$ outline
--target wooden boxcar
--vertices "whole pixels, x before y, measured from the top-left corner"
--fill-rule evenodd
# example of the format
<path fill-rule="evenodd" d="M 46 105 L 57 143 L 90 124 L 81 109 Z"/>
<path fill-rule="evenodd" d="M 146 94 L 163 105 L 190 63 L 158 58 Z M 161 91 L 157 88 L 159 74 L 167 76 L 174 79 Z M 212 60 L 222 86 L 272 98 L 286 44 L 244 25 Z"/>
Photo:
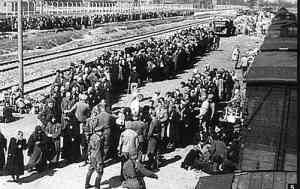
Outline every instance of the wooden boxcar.
<path fill-rule="evenodd" d="M 269 28 L 268 34 L 261 48 L 261 52 L 255 59 L 253 64 L 250 68 L 246 79 L 247 91 L 247 105 L 248 115 L 246 121 L 248 129 L 245 135 L 244 148 L 241 155 L 241 166 L 242 170 L 276 170 L 295 171 L 297 168 L 297 125 L 298 109 L 297 111 L 298 99 L 297 58 L 298 54 L 297 49 L 297 23 L 290 14 L 285 14 L 281 11 L 279 16 L 274 20 Z M 286 21 L 277 18 L 285 18 L 281 15 L 289 15 Z"/>

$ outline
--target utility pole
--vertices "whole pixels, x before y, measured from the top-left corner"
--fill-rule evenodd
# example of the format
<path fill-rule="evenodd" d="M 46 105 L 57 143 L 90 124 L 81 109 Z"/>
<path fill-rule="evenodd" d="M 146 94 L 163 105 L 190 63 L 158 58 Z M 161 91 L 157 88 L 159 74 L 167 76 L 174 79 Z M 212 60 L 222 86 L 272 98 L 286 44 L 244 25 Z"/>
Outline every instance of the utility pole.
<path fill-rule="evenodd" d="M 23 61 L 23 36 L 22 19 L 22 0 L 18 0 L 18 6 L 17 4 L 18 12 L 18 52 L 19 70 L 19 85 L 22 95 L 24 92 L 24 78 Z"/>

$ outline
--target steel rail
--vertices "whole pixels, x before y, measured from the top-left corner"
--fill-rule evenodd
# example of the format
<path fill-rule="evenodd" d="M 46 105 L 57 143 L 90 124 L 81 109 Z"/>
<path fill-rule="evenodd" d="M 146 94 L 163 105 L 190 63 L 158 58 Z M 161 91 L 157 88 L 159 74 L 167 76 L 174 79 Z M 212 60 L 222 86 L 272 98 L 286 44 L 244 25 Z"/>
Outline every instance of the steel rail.
<path fill-rule="evenodd" d="M 55 53 L 51 53 L 46 59 L 38 60 L 27 63 L 24 64 L 24 67 L 48 61 L 67 57 L 90 51 L 98 50 L 103 48 L 126 43 L 147 38 L 154 36 L 163 34 L 179 30 L 180 29 L 184 28 L 187 26 L 193 25 L 196 23 L 192 23 L 182 26 L 177 26 L 170 29 L 171 28 L 161 30 L 154 32 L 148 32 L 145 34 L 133 37 L 134 36 L 117 39 L 111 41 L 94 44 L 77 48 L 73 49 L 60 51 Z M 1 69 L 0 68 L 0 73 L 3 72 L 16 69 L 18 68 L 18 64 L 14 66 L 9 67 Z M 204 19 L 209 19 L 209 17 L 205 18 L 201 18 Z M 47 57 L 48 56 L 41 56 L 43 57 Z M 35 59 L 39 58 L 41 57 L 35 57 L 37 58 Z"/>
<path fill-rule="evenodd" d="M 58 54 L 68 53 L 68 52 L 77 51 L 83 49 L 82 52 L 86 52 L 86 51 L 91 49 L 88 49 L 89 48 L 95 48 L 91 50 L 95 50 L 96 50 L 98 46 L 99 46 L 115 42 L 119 42 L 120 40 L 124 40 L 124 42 L 128 42 L 125 40 L 129 40 L 133 38 L 133 36 L 128 36 L 130 37 L 126 37 L 109 41 L 97 43 L 89 45 L 86 45 L 74 48 L 63 50 L 55 52 L 47 53 L 35 56 L 30 56 L 23 59 L 25 61 L 41 58 L 45 57 L 54 56 L 52 55 L 56 56 L 51 58 L 47 58 L 40 60 L 35 61 L 25 64 L 24 63 L 24 67 L 34 64 L 35 64 L 47 61 L 66 56 L 71 56 L 75 54 L 75 52 L 74 53 L 66 54 L 58 56 Z M 16 64 L 18 63 L 18 60 L 15 59 L 10 61 L 0 62 L 0 66 L 4 66 L 12 64 Z M 1 69 L 0 68 L 0 72 L 3 72 L 11 70 L 16 69 L 19 67 L 17 65 L 15 66 L 9 67 Z M 148 32 L 146 33 L 135 37 L 141 37 L 145 35 L 149 35 L 151 34 L 155 35 L 155 32 L 150 32 Z M 196 19 L 200 19 L 209 18 L 210 14 L 206 14 L 208 15 L 201 15 L 201 17 Z M 161 29 L 163 30 L 156 31 L 157 33 L 169 30 L 167 29 Z M 81 52 L 76 52 L 76 54 L 81 53 Z M 179 27 L 181 26 L 176 26 Z M 86 49 L 87 49 L 87 50 L 83 50 Z"/>
<path fill-rule="evenodd" d="M 211 19 L 209 18 L 202 18 L 202 20 L 200 20 L 195 23 L 190 23 L 182 26 L 178 26 L 170 29 L 166 29 L 161 31 L 153 32 L 149 34 L 146 34 L 142 36 L 135 37 L 131 37 L 131 38 L 126 40 L 126 42 L 132 42 L 135 41 L 163 34 L 172 32 L 190 27 L 198 24 L 205 23 Z M 53 72 L 51 73 L 50 73 L 40 77 L 34 78 L 30 80 L 25 81 L 24 84 L 28 84 L 31 83 L 44 79 L 52 77 L 57 73 Z M 42 85 L 36 88 L 25 91 L 24 94 L 29 94 L 46 88 L 50 86 L 51 84 L 47 83 L 49 84 Z M 120 42 L 121 39 L 120 39 L 116 42 L 108 42 L 108 43 L 101 47 L 97 47 L 97 49 L 106 48 L 104 47 L 114 46 L 125 43 L 124 41 L 122 41 Z M 0 88 L 0 92 L 7 90 L 14 86 L 18 85 L 16 83 L 2 88 Z M 68 68 L 64 69 L 61 71 L 65 72 L 69 70 Z M 88 51 L 90 51 L 90 48 L 89 50 L 85 50 L 85 52 Z M 80 54 L 78 53 L 71 53 L 74 54 Z M 54 59 L 58 59 L 57 57 Z"/>

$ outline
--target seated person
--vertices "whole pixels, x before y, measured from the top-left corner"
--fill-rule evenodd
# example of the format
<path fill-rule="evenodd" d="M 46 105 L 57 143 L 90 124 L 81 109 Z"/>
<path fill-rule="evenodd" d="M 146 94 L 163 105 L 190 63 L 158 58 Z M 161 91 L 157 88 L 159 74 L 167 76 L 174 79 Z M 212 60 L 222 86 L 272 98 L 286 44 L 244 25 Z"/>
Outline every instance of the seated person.
<path fill-rule="evenodd" d="M 196 169 L 198 170 L 207 169 L 207 166 L 208 168 L 210 161 L 209 163 L 210 154 L 209 149 L 211 145 L 208 143 L 199 142 L 199 144 L 194 146 L 194 148 L 189 151 L 181 165 L 182 168 L 187 169 Z"/>

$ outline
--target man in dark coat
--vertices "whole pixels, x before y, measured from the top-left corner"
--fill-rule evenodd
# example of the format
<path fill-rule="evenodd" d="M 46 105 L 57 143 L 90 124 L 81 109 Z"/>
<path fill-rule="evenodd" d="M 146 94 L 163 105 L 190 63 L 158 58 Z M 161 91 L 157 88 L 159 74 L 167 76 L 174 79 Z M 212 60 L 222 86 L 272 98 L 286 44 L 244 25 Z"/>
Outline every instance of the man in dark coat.
<path fill-rule="evenodd" d="M 28 149 L 27 153 L 30 157 L 29 161 L 27 165 L 27 168 L 31 170 L 35 167 L 38 172 L 44 171 L 47 165 L 47 147 L 48 139 L 46 135 L 43 131 L 40 125 L 35 128 L 35 130 L 31 136 L 29 137 L 28 144 Z"/>
<path fill-rule="evenodd" d="M 67 113 L 65 119 L 65 123 L 62 135 L 63 135 L 63 142 L 62 157 L 66 162 L 64 163 L 70 163 L 77 162 L 79 161 L 81 157 L 80 146 L 80 130 L 78 122 L 73 112 L 69 113 Z"/>
<path fill-rule="evenodd" d="M 64 119 L 68 116 L 63 112 L 66 110 L 68 110 L 72 108 L 75 103 L 74 99 L 71 98 L 71 94 L 70 92 L 66 92 L 65 96 L 62 100 L 61 106 L 62 114 L 62 121 L 61 121 L 63 129 L 65 128 L 65 124 L 66 120 Z"/>
<path fill-rule="evenodd" d="M 50 161 L 51 165 L 49 166 L 53 167 L 57 166 L 57 165 L 59 161 L 60 151 L 60 145 L 61 137 L 62 125 L 59 123 L 54 119 L 52 119 L 52 121 L 47 124 L 43 129 L 45 133 L 49 138 L 49 145 L 51 145 L 54 147 L 53 151 L 54 149 L 53 153 L 49 154 L 50 155 L 46 158 Z"/>
<path fill-rule="evenodd" d="M 57 117 L 56 114 L 54 107 L 54 100 L 50 98 L 47 100 L 47 104 L 43 111 L 38 115 L 38 119 L 41 121 L 44 126 L 45 126 L 50 122 L 51 122 L 52 119 Z"/>
<path fill-rule="evenodd" d="M 160 142 L 161 134 L 161 125 L 159 119 L 157 118 L 154 110 L 151 111 L 151 116 L 152 120 L 150 124 L 149 129 L 147 134 L 148 144 L 147 154 L 149 159 L 149 168 L 153 170 L 157 169 L 158 167 L 157 158 L 158 147 Z"/>

